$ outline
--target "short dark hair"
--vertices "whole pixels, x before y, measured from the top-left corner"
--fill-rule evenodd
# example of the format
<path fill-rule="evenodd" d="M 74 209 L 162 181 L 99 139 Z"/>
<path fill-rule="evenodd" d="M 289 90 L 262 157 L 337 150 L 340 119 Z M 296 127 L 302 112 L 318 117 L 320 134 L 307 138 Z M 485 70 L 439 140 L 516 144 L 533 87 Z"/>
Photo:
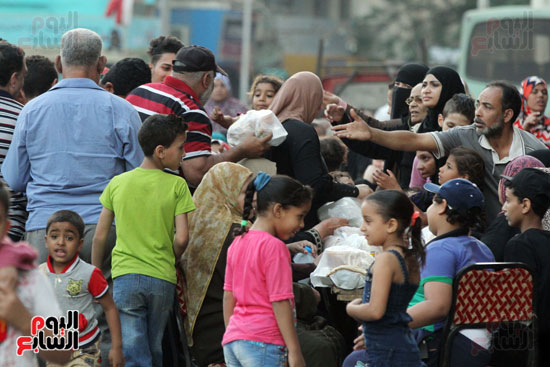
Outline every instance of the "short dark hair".
<path fill-rule="evenodd" d="M 54 80 L 58 78 L 58 74 L 52 61 L 45 57 L 40 55 L 31 55 L 25 59 L 26 65 L 28 70 L 25 79 L 23 89 L 27 99 L 32 99 L 42 94 L 51 88 Z"/>
<path fill-rule="evenodd" d="M 75 212 L 70 210 L 59 210 L 51 215 L 48 219 L 46 230 L 46 234 L 47 234 L 51 225 L 55 223 L 67 222 L 71 224 L 76 228 L 78 232 L 79 237 L 78 241 L 84 237 L 85 224 L 81 216 Z"/>
<path fill-rule="evenodd" d="M 6 221 L 7 220 L 8 220 L 9 209 L 10 205 L 10 195 L 11 197 L 8 187 L 4 183 L 0 181 L 0 204 L 3 208 L 0 208 L 4 213 Z"/>
<path fill-rule="evenodd" d="M 101 84 L 104 85 L 109 82 L 113 84 L 114 90 L 114 94 L 120 96 L 127 96 L 131 91 L 140 86 L 151 82 L 151 70 L 147 64 L 142 59 L 136 58 L 124 58 L 113 65 L 101 80 Z"/>
<path fill-rule="evenodd" d="M 320 146 L 321 154 L 327 166 L 328 172 L 339 170 L 344 162 L 345 157 L 347 148 L 344 144 L 339 138 L 335 137 L 326 137 L 321 139 L 320 140 Z"/>
<path fill-rule="evenodd" d="M 179 39 L 173 36 L 160 36 L 155 38 L 150 41 L 149 48 L 147 52 L 151 59 L 151 64 L 156 64 L 160 58 L 162 54 L 167 53 L 177 53 L 181 47 L 185 46 Z"/>
<path fill-rule="evenodd" d="M 2 40 L 0 43 L 0 86 L 6 86 L 8 83 L 12 75 L 15 73 L 21 72 L 23 69 L 23 65 L 25 53 L 21 48 L 14 45 L 6 41 Z"/>
<path fill-rule="evenodd" d="M 447 222 L 453 225 L 458 224 L 462 228 L 470 229 L 474 231 L 484 232 L 486 228 L 486 218 L 485 213 L 481 207 L 475 207 L 468 209 L 466 213 L 462 213 L 456 209 L 451 209 L 447 204 L 445 213 Z M 433 201 L 439 204 L 443 202 L 444 199 L 438 193 L 434 194 Z"/>
<path fill-rule="evenodd" d="M 150 157 L 152 156 L 156 147 L 160 145 L 168 147 L 173 143 L 177 136 L 185 133 L 188 128 L 187 124 L 184 118 L 173 114 L 168 115 L 156 114 L 147 118 L 143 123 L 138 133 L 138 140 L 145 156 Z"/>
<path fill-rule="evenodd" d="M 518 90 L 515 86 L 510 83 L 506 81 L 498 80 L 500 81 L 494 81 L 488 84 L 487 84 L 486 88 L 494 87 L 500 89 L 502 93 L 502 97 L 501 101 L 502 107 L 502 113 L 507 109 L 513 109 L 513 114 L 512 118 L 510 122 L 514 123 L 519 115 L 522 105 L 522 101 L 521 96 Z"/>
<path fill-rule="evenodd" d="M 475 105 L 474 100 L 470 97 L 463 93 L 457 93 L 450 99 L 446 102 L 442 112 L 443 117 L 446 118 L 449 114 L 456 113 L 464 115 L 472 124 L 475 116 Z"/>

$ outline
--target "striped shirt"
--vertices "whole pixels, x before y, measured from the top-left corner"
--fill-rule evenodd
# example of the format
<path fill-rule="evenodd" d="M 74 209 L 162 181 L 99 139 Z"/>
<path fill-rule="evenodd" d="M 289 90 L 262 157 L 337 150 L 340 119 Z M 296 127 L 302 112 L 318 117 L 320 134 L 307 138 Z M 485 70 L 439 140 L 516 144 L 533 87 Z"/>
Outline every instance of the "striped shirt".
<path fill-rule="evenodd" d="M 12 140 L 18 115 L 24 106 L 18 102 L 6 91 L 0 89 L 0 168 L 1 168 Z M 26 210 L 27 202 L 26 196 L 22 193 L 16 192 L 10 190 L 11 200 L 9 211 L 9 217 L 11 226 L 8 234 L 13 241 L 20 241 L 25 231 L 25 225 L 28 215 Z M 2 175 L 0 171 L 0 179 L 5 183 Z"/>
<path fill-rule="evenodd" d="M 148 117 L 155 114 L 175 114 L 184 118 L 189 127 L 185 147 L 186 155 L 184 159 L 189 159 L 201 156 L 209 156 L 211 153 L 211 148 L 212 124 L 197 95 L 187 84 L 182 81 L 171 76 L 167 76 L 163 83 L 149 83 L 141 86 L 133 90 L 126 98 L 137 110 L 141 118 L 142 122 Z"/>

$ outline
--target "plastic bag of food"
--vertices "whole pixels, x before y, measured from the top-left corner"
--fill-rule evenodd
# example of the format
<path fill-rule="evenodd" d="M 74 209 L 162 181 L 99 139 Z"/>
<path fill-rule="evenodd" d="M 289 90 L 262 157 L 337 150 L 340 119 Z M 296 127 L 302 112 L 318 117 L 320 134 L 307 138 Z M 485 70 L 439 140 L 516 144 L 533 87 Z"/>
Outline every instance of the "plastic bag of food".
<path fill-rule="evenodd" d="M 360 228 L 363 222 L 363 219 L 360 206 L 360 202 L 357 198 L 345 197 L 333 202 L 325 204 L 319 208 L 317 213 L 320 220 L 322 221 L 329 218 L 343 218 L 348 219 L 349 226 Z"/>
<path fill-rule="evenodd" d="M 258 139 L 265 136 L 272 132 L 273 136 L 269 143 L 271 146 L 278 146 L 285 140 L 288 134 L 279 120 L 271 110 L 250 110 L 245 114 L 241 115 L 239 119 L 230 126 L 227 132 L 227 139 L 229 144 L 233 146 L 239 145 L 246 136 L 253 132 Z"/>
<path fill-rule="evenodd" d="M 356 269 L 362 269 L 366 270 L 374 261 L 374 257 L 367 252 L 359 249 L 347 246 L 335 246 L 324 250 L 322 254 L 316 269 L 311 273 L 310 278 L 312 284 L 316 287 L 330 287 L 334 285 L 343 289 L 353 289 L 363 287 L 365 279 L 363 271 L 349 271 L 351 268 Z M 347 266 L 347 271 L 334 271 L 343 265 Z"/>

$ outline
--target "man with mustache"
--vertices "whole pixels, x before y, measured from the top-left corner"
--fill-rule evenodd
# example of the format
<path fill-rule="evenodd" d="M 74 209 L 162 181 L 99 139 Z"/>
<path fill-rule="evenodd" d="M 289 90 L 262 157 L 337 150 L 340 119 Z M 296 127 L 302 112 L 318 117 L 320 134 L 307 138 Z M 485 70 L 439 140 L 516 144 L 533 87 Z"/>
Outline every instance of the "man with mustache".
<path fill-rule="evenodd" d="M 446 156 L 453 147 L 462 146 L 475 150 L 483 157 L 485 164 L 484 192 L 488 224 L 494 219 L 500 210 L 500 205 L 497 192 L 499 179 L 507 163 L 516 157 L 524 155 L 532 151 L 544 148 L 544 144 L 531 134 L 512 126 L 521 109 L 521 98 L 519 93 L 513 85 L 503 81 L 495 81 L 487 85 L 476 102 L 474 125 L 457 127 L 444 132 L 434 132 L 418 134 L 406 131 L 384 131 L 370 127 L 353 112 L 352 116 L 356 120 L 346 125 L 334 126 L 337 136 L 344 138 L 369 141 L 396 150 L 409 151 L 422 150 L 431 151 L 439 158 Z"/>
<path fill-rule="evenodd" d="M 191 188 L 197 187 L 207 170 L 217 163 L 224 161 L 237 162 L 244 158 L 255 158 L 261 156 L 269 147 L 268 143 L 272 135 L 259 139 L 252 135 L 248 137 L 239 145 L 220 154 L 212 154 L 211 149 L 212 125 L 211 121 L 203 107 L 210 97 L 213 90 L 215 73 L 219 72 L 224 75 L 228 74 L 218 66 L 212 52 L 204 47 L 194 45 L 180 48 L 173 62 L 172 72 L 161 83 L 149 83 L 136 88 L 125 98 L 135 107 L 143 121 L 148 117 L 155 114 L 174 114 L 184 117 L 189 127 L 185 148 L 186 155 L 181 163 L 181 167 L 184 177 Z"/>

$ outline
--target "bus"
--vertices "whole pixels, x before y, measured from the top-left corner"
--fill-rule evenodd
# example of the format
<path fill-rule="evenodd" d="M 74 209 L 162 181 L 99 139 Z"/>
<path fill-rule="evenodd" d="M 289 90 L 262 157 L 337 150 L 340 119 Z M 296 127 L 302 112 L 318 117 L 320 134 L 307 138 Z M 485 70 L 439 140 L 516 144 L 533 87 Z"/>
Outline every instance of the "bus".
<path fill-rule="evenodd" d="M 464 14 L 462 22 L 458 71 L 466 83 L 472 96 L 476 98 L 488 82 L 495 80 L 507 80 L 519 87 L 523 79 L 532 75 L 536 75 L 550 82 L 550 5 L 538 8 L 526 6 L 503 6 L 468 11 Z"/>

